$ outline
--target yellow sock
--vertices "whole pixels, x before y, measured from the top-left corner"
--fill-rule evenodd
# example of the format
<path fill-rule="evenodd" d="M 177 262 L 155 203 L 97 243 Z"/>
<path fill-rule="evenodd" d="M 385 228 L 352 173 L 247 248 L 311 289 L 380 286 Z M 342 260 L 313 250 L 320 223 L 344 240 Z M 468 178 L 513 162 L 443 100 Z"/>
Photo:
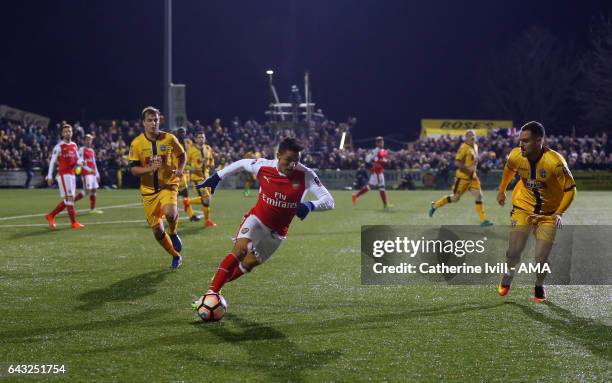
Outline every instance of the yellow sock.
<path fill-rule="evenodd" d="M 479 219 L 481 222 L 485 220 L 485 216 L 484 207 L 482 201 L 476 201 L 475 204 L 475 208 L 478 214 L 479 218 Z"/>
<path fill-rule="evenodd" d="M 441 198 L 434 203 L 434 208 L 438 209 L 446 204 L 451 202 L 451 196 L 449 195 L 450 196 L 445 196 Z"/>
<path fill-rule="evenodd" d="M 193 197 L 195 198 L 191 198 L 189 201 L 190 204 L 201 204 L 201 198 L 199 197 Z"/>
<path fill-rule="evenodd" d="M 173 234 L 177 232 L 176 231 L 178 226 L 178 220 L 179 222 L 178 215 L 176 219 L 174 222 L 172 222 L 168 221 L 168 229 L 169 234 Z"/>
<path fill-rule="evenodd" d="M 174 250 L 171 240 L 168 234 L 166 232 L 164 236 L 161 240 L 157 240 L 163 248 L 172 256 L 180 256 L 180 254 Z"/>
<path fill-rule="evenodd" d="M 203 209 L 205 220 L 209 220 L 210 216 L 210 207 L 208 206 L 203 206 Z"/>
<path fill-rule="evenodd" d="M 193 207 L 192 209 L 191 205 L 190 203 L 187 207 L 187 212 L 189 217 L 192 217 L 194 214 Z"/>

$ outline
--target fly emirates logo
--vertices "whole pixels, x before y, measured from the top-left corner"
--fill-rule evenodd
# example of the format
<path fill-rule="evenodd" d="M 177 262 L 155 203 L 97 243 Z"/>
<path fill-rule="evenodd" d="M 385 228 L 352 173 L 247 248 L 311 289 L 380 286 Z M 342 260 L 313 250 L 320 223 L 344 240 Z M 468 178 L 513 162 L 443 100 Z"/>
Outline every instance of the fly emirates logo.
<path fill-rule="evenodd" d="M 291 209 L 297 209 L 298 202 L 287 201 L 287 196 L 279 192 L 275 192 L 273 198 L 262 192 L 262 200 L 267 204 L 274 207 L 284 208 Z"/>

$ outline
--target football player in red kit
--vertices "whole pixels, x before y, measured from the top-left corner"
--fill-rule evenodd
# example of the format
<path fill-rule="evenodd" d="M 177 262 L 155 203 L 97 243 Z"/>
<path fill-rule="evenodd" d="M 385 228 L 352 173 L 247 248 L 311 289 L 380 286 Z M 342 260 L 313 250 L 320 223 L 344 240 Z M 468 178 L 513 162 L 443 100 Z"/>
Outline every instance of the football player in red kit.
<path fill-rule="evenodd" d="M 373 162 L 370 171 L 370 175 L 369 182 L 356 193 L 352 195 L 352 201 L 355 206 L 359 197 L 369 191 L 371 187 L 377 187 L 379 190 L 380 196 L 383 203 L 383 207 L 387 209 L 392 206 L 388 204 L 385 187 L 384 167 L 388 162 L 387 157 L 388 153 L 386 149 L 384 149 L 384 139 L 382 136 L 376 137 L 376 148 L 366 155 L 366 162 L 369 163 Z"/>
<path fill-rule="evenodd" d="M 303 147 L 295 138 L 287 138 L 280 143 L 276 160 L 258 159 L 245 159 L 234 162 L 206 179 L 198 188 L 210 187 L 212 193 L 223 178 L 244 171 L 251 173 L 259 180 L 260 188 L 257 203 L 245 216 L 236 233 L 233 250 L 221 261 L 209 287 L 208 293 L 219 293 L 224 284 L 237 278 L 269 259 L 285 239 L 291 222 L 296 214 L 302 221 L 310 212 L 334 209 L 334 199 L 318 178 L 315 172 L 299 162 Z M 317 200 L 304 201 L 308 192 L 313 193 Z"/>
<path fill-rule="evenodd" d="M 53 149 L 48 172 L 46 179 L 49 186 L 53 186 L 53 175 L 56 162 L 59 164 L 57 177 L 56 178 L 59 186 L 59 190 L 62 201 L 50 213 L 45 216 L 51 229 L 56 229 L 55 216 L 65 209 L 67 209 L 71 224 L 72 229 L 85 227 L 76 220 L 76 213 L 74 207 L 74 203 L 76 187 L 75 168 L 82 163 L 78 149 L 77 144 L 71 141 L 72 135 L 72 127 L 67 124 L 63 124 L 61 133 L 62 139 Z"/>
<path fill-rule="evenodd" d="M 101 214 L 101 210 L 96 209 L 96 192 L 99 187 L 100 175 L 97 166 L 95 152 L 93 148 L 93 144 L 94 136 L 86 133 L 84 141 L 85 145 L 79 149 L 79 154 L 83 162 L 81 174 L 83 190 L 76 195 L 75 202 L 81 200 L 85 195 L 89 195 L 90 205 L 90 213 Z"/>

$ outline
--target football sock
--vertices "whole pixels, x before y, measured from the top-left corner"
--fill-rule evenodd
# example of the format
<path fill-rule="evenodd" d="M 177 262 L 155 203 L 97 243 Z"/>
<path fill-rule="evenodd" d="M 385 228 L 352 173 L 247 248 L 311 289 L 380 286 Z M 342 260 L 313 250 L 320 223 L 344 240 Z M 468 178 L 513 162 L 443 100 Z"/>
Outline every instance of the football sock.
<path fill-rule="evenodd" d="M 451 196 L 445 196 L 443 197 L 442 197 L 434 203 L 434 208 L 437 209 L 445 205 L 446 204 L 451 202 Z"/>
<path fill-rule="evenodd" d="M 378 192 L 380 192 L 380 196 L 384 206 L 388 205 L 387 204 L 387 200 L 386 193 L 385 189 L 382 189 Z"/>
<path fill-rule="evenodd" d="M 161 239 L 157 239 L 160 244 L 170 255 L 175 257 L 180 255 L 174 248 L 172 244 L 172 242 L 168 234 L 164 233 L 163 237 Z"/>
<path fill-rule="evenodd" d="M 194 216 L 194 212 L 192 207 L 191 206 L 190 201 L 188 197 L 184 197 L 183 200 L 184 207 L 186 212 L 187 212 L 189 217 L 190 217 Z"/>
<path fill-rule="evenodd" d="M 514 275 L 514 271 L 510 271 L 508 272 L 503 274 L 500 284 L 503 286 L 510 286 L 512 282 Z"/>
<path fill-rule="evenodd" d="M 203 211 L 205 220 L 209 220 L 210 216 L 210 207 L 208 206 L 203 206 Z"/>
<path fill-rule="evenodd" d="M 484 221 L 485 220 L 485 216 L 484 207 L 482 201 L 476 201 L 475 204 L 475 208 L 478 214 L 480 222 Z"/>
<path fill-rule="evenodd" d="M 234 268 L 230 276 L 229 274 L 228 277 L 225 283 L 232 281 L 238 278 L 244 274 L 248 272 L 242 265 L 242 263 L 238 263 L 238 266 Z"/>
<path fill-rule="evenodd" d="M 543 283 L 545 279 L 548 274 L 547 272 L 542 272 L 544 273 L 536 273 L 536 281 L 535 283 L 536 287 L 541 286 L 539 287 L 543 286 Z M 547 264 L 548 266 L 548 262 L 538 262 L 537 264 L 542 270 Z"/>
<path fill-rule="evenodd" d="M 201 198 L 199 197 L 195 197 L 190 199 L 189 198 L 189 203 L 192 204 L 201 204 Z"/>
<path fill-rule="evenodd" d="M 76 221 L 76 213 L 74 207 L 73 202 L 67 202 L 66 204 L 66 208 L 68 212 L 70 219 L 71 223 L 75 223 Z"/>
<path fill-rule="evenodd" d="M 75 196 L 74 201 L 74 202 L 78 201 L 83 198 L 85 194 L 82 191 L 80 192 Z"/>
<path fill-rule="evenodd" d="M 210 285 L 209 290 L 211 290 L 218 293 L 223 286 L 226 282 L 230 273 L 239 263 L 237 257 L 232 253 L 228 253 L 220 263 L 218 269 L 213 278 Z"/>
<path fill-rule="evenodd" d="M 50 212 L 50 215 L 54 216 L 54 217 L 62 211 L 63 211 L 66 206 L 63 200 Z"/>
<path fill-rule="evenodd" d="M 369 190 L 369 186 L 367 185 L 363 187 L 357 192 L 356 197 L 358 197 L 368 192 Z"/>
<path fill-rule="evenodd" d="M 92 192 L 90 195 L 90 209 L 95 209 L 96 205 L 96 194 Z"/>

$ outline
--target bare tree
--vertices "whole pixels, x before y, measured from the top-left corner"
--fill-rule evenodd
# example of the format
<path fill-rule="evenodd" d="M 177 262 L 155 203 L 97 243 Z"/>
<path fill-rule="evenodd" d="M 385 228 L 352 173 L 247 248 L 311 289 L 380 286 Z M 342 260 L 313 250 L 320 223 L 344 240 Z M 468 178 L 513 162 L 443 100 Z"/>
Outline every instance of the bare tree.
<path fill-rule="evenodd" d="M 509 47 L 496 54 L 482 71 L 483 83 L 481 90 L 483 98 L 483 107 L 491 116 L 512 118 L 516 123 L 537 119 L 547 125 L 561 122 L 568 104 L 572 100 L 574 87 L 578 72 L 577 60 L 571 48 L 565 46 L 554 36 L 546 30 L 534 27 L 527 31 Z"/>
<path fill-rule="evenodd" d="M 612 126 L 612 22 L 610 18 L 602 18 L 591 26 L 591 35 L 590 48 L 581 64 L 580 72 L 581 80 L 576 97 L 582 108 L 583 113 L 582 120 L 591 132 L 609 131 Z"/>

